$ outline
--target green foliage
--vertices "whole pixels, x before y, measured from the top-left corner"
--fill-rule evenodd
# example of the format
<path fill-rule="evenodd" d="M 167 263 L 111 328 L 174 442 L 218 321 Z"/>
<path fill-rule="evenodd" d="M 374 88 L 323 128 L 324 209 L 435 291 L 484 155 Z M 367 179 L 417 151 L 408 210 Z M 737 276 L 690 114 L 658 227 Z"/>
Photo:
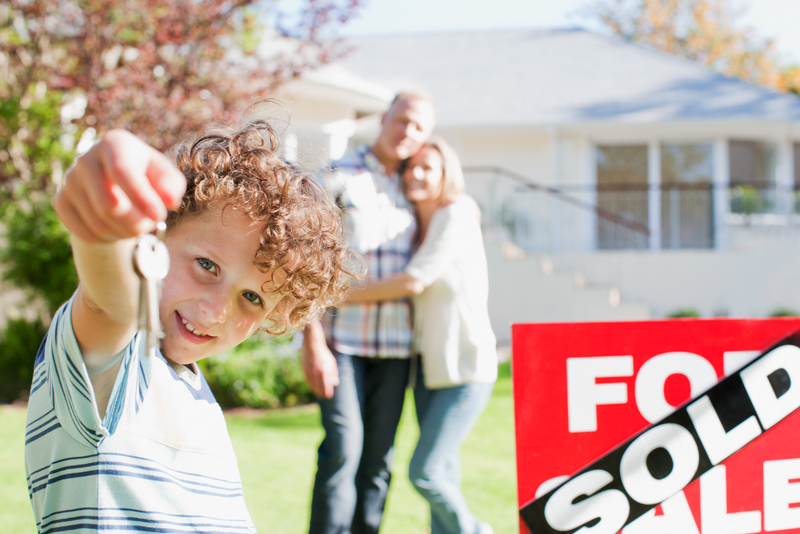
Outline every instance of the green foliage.
<path fill-rule="evenodd" d="M 680 308 L 666 315 L 667 318 L 697 318 L 701 317 L 700 313 L 696 309 L 690 308 Z"/>
<path fill-rule="evenodd" d="M 771 200 L 765 197 L 763 189 L 757 189 L 752 186 L 740 186 L 734 187 L 731 191 L 731 212 L 748 215 L 756 213 L 764 213 L 768 212 L 773 208 L 773 204 Z"/>
<path fill-rule="evenodd" d="M 8 322 L 5 329 L 0 334 L 0 402 L 8 402 L 27 397 L 31 384 L 34 363 L 39 347 L 46 332 L 46 328 L 39 319 L 29 322 L 24 319 L 15 319 Z"/>
<path fill-rule="evenodd" d="M 67 299 L 77 286 L 77 277 L 73 263 L 68 234 L 57 218 L 50 204 L 50 197 L 54 187 L 53 176 L 61 173 L 73 156 L 72 146 L 77 127 L 63 124 L 61 117 L 63 93 L 48 89 L 44 82 L 23 85 L 21 91 L 0 98 L 0 268 L 3 280 L 24 291 L 31 303 L 44 302 L 51 314 Z M 31 382 L 34 360 L 47 327 L 38 319 L 30 323 L 23 319 L 10 320 L 0 335 L 0 403 L 27 397 Z"/>
<path fill-rule="evenodd" d="M 230 351 L 204 361 L 202 365 L 205 376 L 219 403 L 226 407 L 273 408 L 308 403 L 313 397 L 305 382 L 300 364 L 299 347 L 290 339 L 276 338 L 260 332 Z"/>
<path fill-rule="evenodd" d="M 26 189 L 40 190 L 48 187 L 54 168 L 62 169 L 68 166 L 73 157 L 72 142 L 78 129 L 76 125 L 68 125 L 69 132 L 65 131 L 61 119 L 61 111 L 63 96 L 61 92 L 47 89 L 42 81 L 38 86 L 33 85 L 22 95 L 17 95 L 0 98 L 0 131 L 5 135 L 0 135 L 0 182 L 8 187 L 11 182 L 18 179 L 24 183 Z M 16 152 L 17 158 L 9 157 Z M 69 141 L 66 146 L 63 141 Z"/>
<path fill-rule="evenodd" d="M 770 313 L 767 317 L 795 317 L 800 316 L 800 312 L 789 308 L 777 308 Z"/>
<path fill-rule="evenodd" d="M 78 280 L 72 256 L 68 233 L 57 217 L 51 206 L 47 194 L 29 196 L 15 202 L 7 202 L 0 211 L 0 220 L 5 228 L 5 246 L 0 248 L 0 261 L 4 266 L 3 279 L 28 292 L 33 297 L 43 298 L 52 314 L 63 302 L 69 299 L 77 286 Z"/>

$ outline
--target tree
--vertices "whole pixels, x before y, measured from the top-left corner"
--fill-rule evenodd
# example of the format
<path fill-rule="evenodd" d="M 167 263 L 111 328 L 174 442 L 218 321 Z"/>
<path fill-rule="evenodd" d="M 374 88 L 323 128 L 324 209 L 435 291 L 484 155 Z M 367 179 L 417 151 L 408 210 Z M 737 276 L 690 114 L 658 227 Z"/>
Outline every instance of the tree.
<path fill-rule="evenodd" d="M 271 13 L 275 26 L 265 47 L 261 42 L 268 3 L 250 0 L 10 0 L 0 5 L 0 182 L 7 187 L 14 180 L 43 185 L 49 176 L 59 177 L 62 166 L 70 160 L 74 136 L 92 127 L 100 135 L 104 130 L 117 127 L 129 129 L 157 148 L 165 149 L 207 123 L 225 120 L 232 112 L 303 72 L 338 58 L 344 50 L 334 33 L 357 10 L 359 0 L 305 0 L 299 14 L 291 19 L 279 13 Z M 46 109 L 46 117 L 34 117 L 38 110 Z"/>
<path fill-rule="evenodd" d="M 22 319 L 10 320 L 0 335 L 0 401 L 17 398 L 30 382 L 30 369 L 48 317 L 73 292 L 77 283 L 67 233 L 51 209 L 50 198 L 75 154 L 77 139 L 90 139 L 110 128 L 126 128 L 162 151 L 210 122 L 221 123 L 250 103 L 303 72 L 337 59 L 345 50 L 335 33 L 358 8 L 358 0 L 302 0 L 301 9 L 293 16 L 269 10 L 269 0 L 7 0 L 0 4 L 0 232 L 0 272 L 5 280 L 24 290 L 43 319 L 29 323 Z"/>
<path fill-rule="evenodd" d="M 705 64 L 723 74 L 783 91 L 800 92 L 800 69 L 796 66 L 780 66 L 773 40 L 760 38 L 751 28 L 740 28 L 737 24 L 743 13 L 741 9 L 736 9 L 729 0 L 603 0 L 590 7 L 586 14 L 598 20 L 613 33 L 634 42 L 654 47 L 663 51 Z"/>

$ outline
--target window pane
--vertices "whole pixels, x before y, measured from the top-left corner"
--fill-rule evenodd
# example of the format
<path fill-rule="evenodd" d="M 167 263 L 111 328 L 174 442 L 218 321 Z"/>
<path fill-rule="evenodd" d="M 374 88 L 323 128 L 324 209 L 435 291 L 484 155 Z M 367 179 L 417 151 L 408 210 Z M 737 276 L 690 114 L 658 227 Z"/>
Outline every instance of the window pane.
<path fill-rule="evenodd" d="M 794 213 L 800 213 L 800 143 L 793 143 L 793 150 L 794 174 L 793 200 L 792 207 Z"/>
<path fill-rule="evenodd" d="M 661 146 L 661 177 L 662 183 L 683 183 L 708 184 L 712 183 L 713 167 L 713 146 L 709 144 L 667 144 Z"/>
<path fill-rule="evenodd" d="M 648 223 L 648 153 L 646 144 L 635 146 L 597 146 L 597 191 L 598 207 L 610 216 L 598 216 L 598 245 L 600 249 L 648 248 L 648 237 L 646 233 L 631 227 L 637 224 L 645 228 Z M 620 219 L 634 224 L 624 224 Z"/>
<path fill-rule="evenodd" d="M 597 175 L 598 185 L 621 184 L 647 184 L 647 145 L 638 146 L 598 146 L 598 164 Z"/>
<path fill-rule="evenodd" d="M 769 213 L 775 209 L 775 178 L 776 150 L 772 144 L 750 141 L 731 141 L 729 145 L 730 183 L 732 187 L 731 194 L 731 212 L 736 213 Z"/>
<path fill-rule="evenodd" d="M 685 248 L 710 248 L 713 244 L 712 184 L 713 168 L 713 146 L 709 144 L 670 144 L 661 146 L 661 177 L 662 181 L 661 208 L 661 236 L 662 248 L 668 249 Z"/>
<path fill-rule="evenodd" d="M 771 185 L 775 183 L 775 148 L 770 144 L 751 141 L 731 141 L 729 147 L 730 169 L 730 184 L 735 185 Z"/>
<path fill-rule="evenodd" d="M 796 190 L 800 189 L 800 143 L 794 143 L 793 146 L 794 175 L 794 189 Z"/>

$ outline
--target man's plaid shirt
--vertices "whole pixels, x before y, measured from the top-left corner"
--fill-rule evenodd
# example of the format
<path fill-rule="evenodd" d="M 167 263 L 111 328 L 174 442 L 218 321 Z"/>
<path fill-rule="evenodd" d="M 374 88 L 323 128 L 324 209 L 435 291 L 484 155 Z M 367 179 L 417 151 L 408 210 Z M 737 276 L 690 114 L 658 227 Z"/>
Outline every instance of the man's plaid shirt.
<path fill-rule="evenodd" d="M 385 176 L 383 166 L 365 145 L 333 164 L 333 174 L 326 181 L 326 186 L 344 209 L 344 220 L 348 244 L 364 257 L 365 281 L 385 278 L 404 271 L 412 255 L 412 248 L 416 230 L 416 220 L 411 206 L 404 195 L 400 176 Z M 343 305 L 322 317 L 329 345 L 338 352 L 352 355 L 383 358 L 406 358 L 410 356 L 413 329 L 411 303 L 407 298 L 393 301 Z"/>

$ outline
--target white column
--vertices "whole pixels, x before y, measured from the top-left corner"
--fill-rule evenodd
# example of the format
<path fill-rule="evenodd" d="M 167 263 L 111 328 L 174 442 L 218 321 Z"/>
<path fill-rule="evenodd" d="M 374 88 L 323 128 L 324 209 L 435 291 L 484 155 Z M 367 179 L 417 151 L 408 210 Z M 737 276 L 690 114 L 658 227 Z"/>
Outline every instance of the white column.
<path fill-rule="evenodd" d="M 592 206 L 597 206 L 597 146 L 587 138 L 584 137 L 581 142 L 583 155 L 585 184 L 585 192 L 581 196 L 581 200 Z M 594 212 L 586 211 L 584 219 L 584 250 L 596 250 L 599 248 L 598 225 L 598 215 Z"/>
<path fill-rule="evenodd" d="M 728 140 L 724 138 L 715 139 L 713 151 L 713 197 L 712 204 L 713 208 L 714 248 L 719 249 L 725 249 L 729 248 L 728 237 L 728 229 L 725 219 L 730 210 L 730 201 L 729 192 L 730 180 L 729 157 L 729 147 Z"/>
<path fill-rule="evenodd" d="M 297 163 L 298 159 L 298 136 L 296 132 L 293 128 L 287 128 L 284 134 L 281 147 L 283 152 L 283 156 L 289 163 Z"/>
<path fill-rule="evenodd" d="M 343 156 L 347 149 L 349 139 L 355 134 L 355 122 L 350 119 L 343 119 L 324 124 L 321 129 L 323 133 L 327 135 L 327 156 L 329 160 L 338 160 Z"/>
<path fill-rule="evenodd" d="M 550 154 L 552 175 L 551 178 L 551 185 L 559 190 L 562 184 L 561 167 L 561 143 L 557 128 L 551 125 L 548 129 L 548 136 L 550 144 Z M 562 250 L 564 247 L 563 239 L 561 233 L 561 200 L 551 195 L 549 203 L 550 207 L 550 250 L 555 251 Z"/>
<path fill-rule="evenodd" d="M 792 209 L 792 195 L 794 183 L 794 174 L 793 145 L 791 139 L 786 138 L 782 138 L 777 141 L 777 150 L 776 175 L 777 213 L 781 215 L 787 215 L 791 213 Z"/>
<path fill-rule="evenodd" d="M 659 250 L 662 248 L 661 237 L 661 159 L 659 142 L 655 139 L 651 139 L 648 144 L 648 227 L 650 232 L 649 239 L 649 248 L 652 250 Z"/>

